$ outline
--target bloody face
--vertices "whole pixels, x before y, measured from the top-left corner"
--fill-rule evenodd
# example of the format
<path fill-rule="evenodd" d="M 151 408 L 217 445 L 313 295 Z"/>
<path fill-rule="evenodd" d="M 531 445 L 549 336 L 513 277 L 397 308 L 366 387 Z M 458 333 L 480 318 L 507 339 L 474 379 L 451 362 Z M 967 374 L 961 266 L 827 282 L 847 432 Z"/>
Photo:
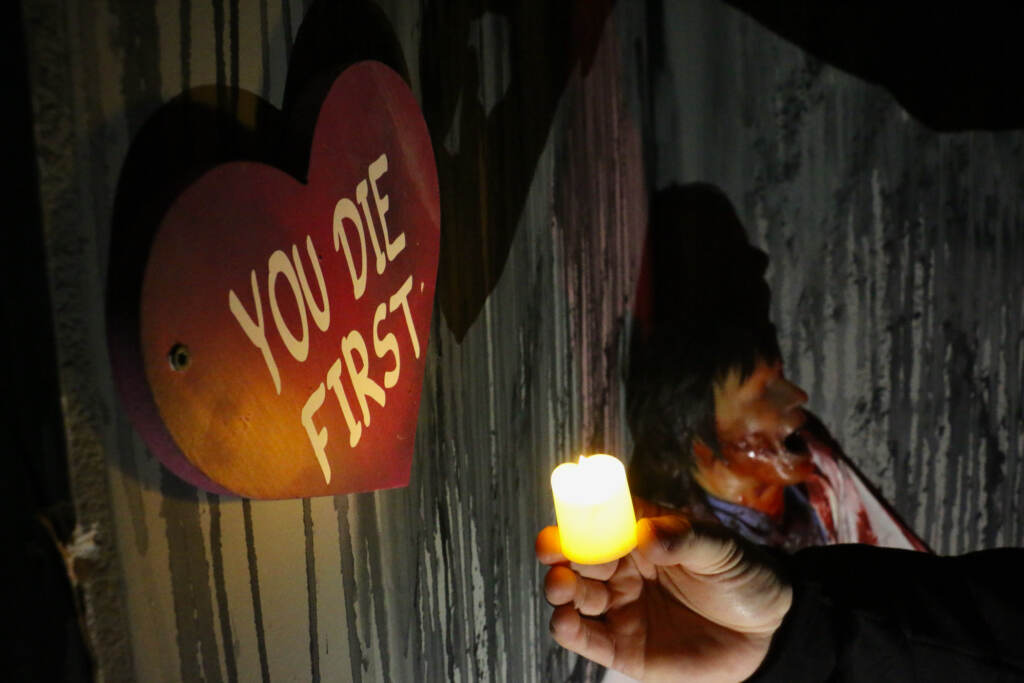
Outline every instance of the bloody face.
<path fill-rule="evenodd" d="M 727 468 L 734 474 L 755 479 L 765 484 L 788 485 L 803 482 L 813 471 L 812 459 L 797 434 L 807 418 L 801 406 L 807 401 L 807 393 L 784 377 L 781 362 L 770 363 L 759 361 L 753 373 L 741 382 L 739 370 L 733 371 L 715 387 L 716 430 L 721 455 Z"/>

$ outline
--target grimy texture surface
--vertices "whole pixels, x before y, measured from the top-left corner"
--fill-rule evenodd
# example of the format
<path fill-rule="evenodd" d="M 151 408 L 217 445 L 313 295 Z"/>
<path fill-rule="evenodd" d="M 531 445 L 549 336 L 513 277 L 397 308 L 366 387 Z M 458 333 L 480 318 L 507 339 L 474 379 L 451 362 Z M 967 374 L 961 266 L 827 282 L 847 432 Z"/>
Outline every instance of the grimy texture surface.
<path fill-rule="evenodd" d="M 769 254 L 773 309 L 788 372 L 810 393 L 810 407 L 820 415 L 854 461 L 931 547 L 946 554 L 1024 542 L 1024 194 L 1024 137 L 1019 131 L 936 134 L 909 117 L 885 90 L 850 77 L 777 38 L 740 13 L 716 2 L 685 2 L 666 10 L 658 34 L 664 45 L 651 58 L 656 87 L 653 106 L 657 185 L 700 180 L 717 184 L 730 196 L 753 242 Z"/>
<path fill-rule="evenodd" d="M 788 367 L 851 456 L 930 544 L 944 553 L 1022 542 L 1024 245 L 1020 196 L 1024 171 L 1020 133 L 935 135 L 905 115 L 887 93 L 815 61 L 730 8 L 714 2 L 620 4 L 606 18 L 599 8 L 575 38 L 590 48 L 555 88 L 550 128 L 537 146 L 513 125 L 525 90 L 516 57 L 529 19 L 462 8 L 459 60 L 477 60 L 434 140 L 451 156 L 477 142 L 472 130 L 497 112 L 502 125 L 483 139 L 482 165 L 496 149 L 529 156 L 510 170 L 528 178 L 461 174 L 515 187 L 514 224 L 484 281 L 490 289 L 452 325 L 435 306 L 411 486 L 404 490 L 300 501 L 258 502 L 206 495 L 181 483 L 151 459 L 115 399 L 105 344 L 103 302 L 113 196 L 131 137 L 158 106 L 192 85 L 235 84 L 281 105 L 289 50 L 305 10 L 300 1 L 23 2 L 33 90 L 39 170 L 71 473 L 80 524 L 95 533 L 100 552 L 84 578 L 89 623 L 103 680 L 187 681 L 332 680 L 562 680 L 574 662 L 550 642 L 532 545 L 537 528 L 552 521 L 548 476 L 553 466 L 585 449 L 629 452 L 621 411 L 622 365 L 645 216 L 645 189 L 696 179 L 716 183 L 731 196 L 754 241 L 770 253 L 775 315 Z M 381 2 L 401 44 L 417 96 L 425 100 L 421 42 L 443 34 L 415 3 Z"/>

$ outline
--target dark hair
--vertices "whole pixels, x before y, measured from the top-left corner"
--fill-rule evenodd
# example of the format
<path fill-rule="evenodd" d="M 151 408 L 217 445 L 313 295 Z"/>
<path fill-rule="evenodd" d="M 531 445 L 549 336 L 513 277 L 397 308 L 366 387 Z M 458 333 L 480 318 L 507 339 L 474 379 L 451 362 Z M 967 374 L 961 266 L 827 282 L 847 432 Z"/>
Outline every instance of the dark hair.
<path fill-rule="evenodd" d="M 773 362 L 781 356 L 774 327 L 769 318 L 770 292 L 763 278 L 767 262 L 766 254 L 752 247 L 730 202 L 720 190 L 705 183 L 670 187 L 657 193 L 651 201 L 646 262 L 642 272 L 639 299 L 647 302 L 640 306 L 632 339 L 626 393 L 627 417 L 635 445 L 629 469 L 632 492 L 660 504 L 680 507 L 693 499 L 693 443 L 701 440 L 717 454 L 714 407 L 714 386 L 735 369 L 746 379 L 760 360 Z"/>

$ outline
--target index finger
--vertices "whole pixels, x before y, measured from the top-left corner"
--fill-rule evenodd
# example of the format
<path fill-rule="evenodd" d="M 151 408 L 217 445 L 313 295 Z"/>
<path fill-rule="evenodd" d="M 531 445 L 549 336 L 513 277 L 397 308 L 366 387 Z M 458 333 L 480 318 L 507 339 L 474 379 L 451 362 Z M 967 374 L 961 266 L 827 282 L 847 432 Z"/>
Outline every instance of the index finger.
<path fill-rule="evenodd" d="M 538 560 L 545 565 L 551 565 L 560 564 L 568 562 L 567 558 L 562 554 L 559 534 L 557 526 L 548 526 L 541 530 L 536 538 L 535 547 L 535 552 Z"/>

